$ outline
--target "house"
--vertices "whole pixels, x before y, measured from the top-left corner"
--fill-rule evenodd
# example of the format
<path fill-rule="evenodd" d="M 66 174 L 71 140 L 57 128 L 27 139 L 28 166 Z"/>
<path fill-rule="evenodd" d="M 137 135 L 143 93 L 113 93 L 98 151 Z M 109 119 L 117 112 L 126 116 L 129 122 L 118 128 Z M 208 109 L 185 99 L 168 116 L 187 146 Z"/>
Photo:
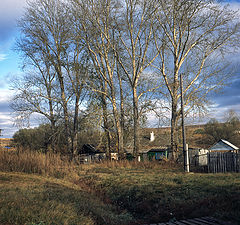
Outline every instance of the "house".
<path fill-rule="evenodd" d="M 211 147 L 209 149 L 210 152 L 233 152 L 237 153 L 239 150 L 239 148 L 231 143 L 225 140 L 222 139 L 220 140 L 215 144 Z"/>
<path fill-rule="evenodd" d="M 147 153 L 149 159 L 152 160 L 152 159 L 159 160 L 167 159 L 168 158 L 169 150 L 168 148 L 156 148 L 149 150 Z"/>
<path fill-rule="evenodd" d="M 160 160 L 167 159 L 169 155 L 169 148 L 165 147 L 167 148 L 162 147 L 160 148 L 153 148 L 148 151 L 145 153 L 144 153 L 140 156 L 142 161 L 146 159 L 151 160 Z"/>
<path fill-rule="evenodd" d="M 80 162 L 86 164 L 93 162 L 99 162 L 104 159 L 106 158 L 106 153 L 104 153 L 100 151 L 95 149 L 93 145 L 88 144 L 84 144 L 80 150 L 78 151 L 79 159 Z"/>

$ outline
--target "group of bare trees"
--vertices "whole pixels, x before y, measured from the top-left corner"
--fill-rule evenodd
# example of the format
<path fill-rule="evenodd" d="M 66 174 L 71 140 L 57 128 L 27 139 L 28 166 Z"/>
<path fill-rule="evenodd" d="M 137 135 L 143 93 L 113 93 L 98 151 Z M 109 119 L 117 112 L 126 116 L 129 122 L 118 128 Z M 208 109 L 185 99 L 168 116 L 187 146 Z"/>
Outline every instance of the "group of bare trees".
<path fill-rule="evenodd" d="M 130 123 L 133 128 L 133 152 L 136 156 L 140 148 L 139 143 L 139 134 L 141 117 L 150 107 L 157 108 L 157 101 L 168 103 L 164 107 L 169 107 L 171 114 L 171 144 L 173 152 L 177 153 L 177 129 L 180 116 L 179 99 L 180 101 L 179 78 L 180 72 L 184 80 L 184 88 L 183 93 L 185 101 L 186 115 L 191 112 L 205 110 L 209 92 L 217 90 L 225 84 L 231 73 L 226 73 L 226 64 L 223 59 L 225 55 L 237 47 L 239 35 L 239 25 L 238 14 L 225 5 L 208 0 L 72 0 L 34 0 L 29 2 L 26 12 L 19 22 L 21 33 L 16 49 L 24 56 L 23 66 L 25 73 L 24 77 L 16 81 L 14 85 L 17 90 L 12 106 L 21 118 L 36 112 L 42 114 L 50 121 L 53 135 L 56 131 L 56 124 L 61 120 L 64 124 L 67 146 L 72 155 L 76 154 L 80 108 L 84 109 L 89 105 L 97 102 L 102 119 L 101 126 L 105 132 L 108 152 L 110 152 L 111 131 L 116 134 L 116 145 L 119 153 L 123 153 L 125 145 L 124 133 Z"/>

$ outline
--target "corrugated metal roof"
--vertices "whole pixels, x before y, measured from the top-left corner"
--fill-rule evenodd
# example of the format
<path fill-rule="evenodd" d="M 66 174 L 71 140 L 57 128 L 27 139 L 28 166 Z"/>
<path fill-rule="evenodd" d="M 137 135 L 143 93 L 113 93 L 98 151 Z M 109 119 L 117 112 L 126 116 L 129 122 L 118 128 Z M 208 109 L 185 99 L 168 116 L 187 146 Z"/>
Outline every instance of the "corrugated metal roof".
<path fill-rule="evenodd" d="M 239 148 L 229 142 L 225 140 L 222 139 L 219 141 L 208 150 L 220 150 L 224 151 L 229 150 L 229 151 L 234 150 L 238 150 Z"/>
<path fill-rule="evenodd" d="M 221 139 L 221 141 L 222 141 L 226 144 L 230 146 L 235 150 L 238 150 L 239 148 L 229 142 L 225 140 Z"/>

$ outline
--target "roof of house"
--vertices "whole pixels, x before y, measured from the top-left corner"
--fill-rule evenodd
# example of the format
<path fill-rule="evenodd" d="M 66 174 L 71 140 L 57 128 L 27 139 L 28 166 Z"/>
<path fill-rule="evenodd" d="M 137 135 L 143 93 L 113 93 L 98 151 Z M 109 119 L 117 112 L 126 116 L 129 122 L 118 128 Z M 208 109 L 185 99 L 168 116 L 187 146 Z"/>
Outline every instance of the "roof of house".
<path fill-rule="evenodd" d="M 94 154 L 103 153 L 101 152 L 98 150 L 96 150 L 94 146 L 90 144 L 84 144 L 80 150 L 79 148 L 78 154 Z"/>
<path fill-rule="evenodd" d="M 231 151 L 232 150 L 238 150 L 239 148 L 229 142 L 225 140 L 222 139 L 219 141 L 210 148 L 208 149 L 211 150 L 218 150 L 222 151 L 220 150 L 224 151 L 229 150 Z"/>
<path fill-rule="evenodd" d="M 169 148 L 154 148 L 150 150 L 149 149 L 148 153 L 153 152 L 164 152 L 169 150 Z"/>

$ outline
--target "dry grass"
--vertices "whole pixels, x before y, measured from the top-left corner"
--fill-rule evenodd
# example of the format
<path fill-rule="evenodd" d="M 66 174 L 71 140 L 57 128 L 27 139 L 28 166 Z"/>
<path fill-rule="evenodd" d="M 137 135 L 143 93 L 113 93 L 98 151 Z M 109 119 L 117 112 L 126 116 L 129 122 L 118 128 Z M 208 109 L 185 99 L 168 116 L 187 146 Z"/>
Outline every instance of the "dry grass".
<path fill-rule="evenodd" d="M 50 153 L 46 154 L 30 151 L 0 151 L 0 171 L 13 172 L 22 172 L 32 174 L 38 174 L 47 176 L 51 176 L 57 178 L 62 178 L 67 175 L 74 173 L 76 167 L 73 163 L 68 161 L 67 158 L 64 158 L 57 154 Z"/>
<path fill-rule="evenodd" d="M 46 154 L 30 151 L 13 151 L 0 151 L 0 171 L 13 172 L 22 172 L 32 174 L 37 174 L 59 178 L 69 177 L 78 179 L 79 174 L 85 173 L 89 171 L 94 171 L 110 169 L 112 170 L 117 169 L 158 169 L 172 171 L 182 171 L 178 164 L 168 161 L 164 161 L 160 163 L 157 161 L 149 161 L 141 162 L 124 160 L 120 161 L 104 161 L 100 163 L 95 164 L 81 165 L 73 161 L 69 161 L 67 157 L 64 157 L 59 154 L 48 153 Z"/>
<path fill-rule="evenodd" d="M 82 189 L 78 186 L 66 181 L 29 174 L 17 173 L 8 173 L 0 172 L 0 224 L 3 225 L 55 225 L 88 225 L 107 224 L 111 225 L 128 224 L 132 219 L 130 215 L 125 212 L 120 212 L 114 206 L 104 203 L 94 196 Z"/>
<path fill-rule="evenodd" d="M 20 185 L 26 195 L 31 195 L 31 187 L 26 179 L 21 184 L 15 179 L 9 179 L 6 172 L 23 172 L 33 176 L 32 174 L 40 174 L 39 179 L 49 179 L 49 177 L 58 178 L 58 183 L 67 182 L 68 189 L 60 188 L 56 188 L 55 185 L 48 185 L 44 193 L 51 192 L 51 205 L 45 205 L 44 198 L 36 201 L 33 200 L 29 203 L 34 207 L 39 208 L 35 206 L 39 200 L 41 207 L 46 207 L 45 213 L 52 219 L 55 211 L 51 211 L 52 207 L 57 207 L 53 202 L 57 201 L 60 211 L 65 209 L 60 207 L 66 204 L 66 211 L 71 210 L 68 204 L 73 205 L 77 204 L 82 201 L 84 206 L 89 204 L 88 211 L 84 211 L 84 216 L 94 215 L 89 221 L 93 220 L 95 224 L 104 224 L 104 221 L 111 220 L 113 224 L 122 219 L 122 224 L 126 224 L 133 219 L 139 224 L 162 222 L 168 221 L 172 219 L 182 219 L 205 216 L 214 216 L 229 220 L 240 222 L 240 174 L 235 173 L 221 174 L 185 174 L 180 166 L 169 162 L 144 162 L 128 161 L 112 162 L 106 161 L 98 164 L 80 165 L 69 161 L 59 155 L 49 154 L 45 155 L 40 153 L 28 152 L 0 152 L 0 171 L 5 171 L 5 175 L 0 182 L 4 181 L 4 185 L 0 191 L 3 197 L 7 193 L 11 195 L 13 187 Z M 2 215 L 9 219 L 17 216 L 14 208 L 12 216 L 7 216 L 13 200 L 9 201 L 5 199 L 3 204 Z M 23 206 L 27 208 L 24 212 L 20 211 L 21 216 L 29 213 L 34 220 L 36 211 L 31 214 L 31 207 L 28 207 L 28 202 L 23 202 Z M 22 191 L 14 190 L 15 197 L 20 203 L 22 196 Z M 75 199 L 77 188 L 83 191 L 79 197 Z M 118 212 L 124 212 L 120 217 L 116 217 L 116 208 Z M 103 213 L 102 208 L 105 204 L 109 210 Z M 98 206 L 94 206 L 94 198 L 98 202 Z M 46 219 L 43 214 L 42 216 L 44 222 Z M 20 223 L 7 223 L 10 224 L 22 224 Z M 70 187 L 74 187 L 75 192 Z M 73 219 L 76 215 L 72 214 Z M 105 215 L 102 219 L 101 214 Z M 66 197 L 65 192 L 68 193 Z"/>

